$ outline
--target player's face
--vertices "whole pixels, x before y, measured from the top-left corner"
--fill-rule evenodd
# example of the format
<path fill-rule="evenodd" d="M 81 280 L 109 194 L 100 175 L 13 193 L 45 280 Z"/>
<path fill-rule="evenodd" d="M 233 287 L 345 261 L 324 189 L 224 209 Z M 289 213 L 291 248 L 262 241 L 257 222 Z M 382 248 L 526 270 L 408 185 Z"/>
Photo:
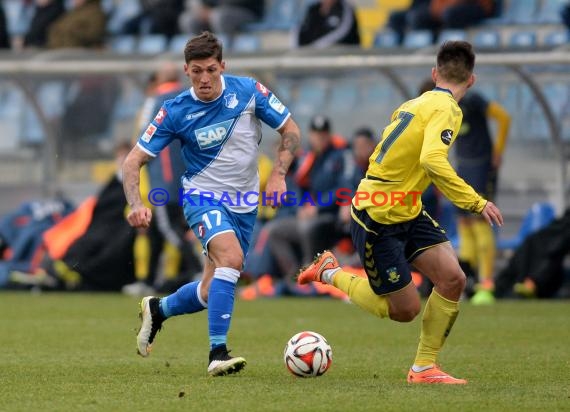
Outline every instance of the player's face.
<path fill-rule="evenodd" d="M 365 166 L 368 165 L 369 158 L 372 154 L 374 150 L 375 146 L 374 142 L 366 137 L 355 136 L 352 143 L 354 159 L 357 164 L 361 166 Z"/>
<path fill-rule="evenodd" d="M 312 150 L 317 153 L 321 153 L 327 148 L 331 141 L 331 136 L 329 132 L 324 132 L 311 130 L 309 133 L 309 144 Z"/>
<path fill-rule="evenodd" d="M 195 93 L 198 98 L 203 101 L 211 101 L 215 99 L 221 94 L 222 90 L 221 74 L 223 73 L 225 66 L 225 62 L 219 62 L 214 56 L 206 59 L 193 60 L 184 66 L 185 71 L 190 80 Z"/>

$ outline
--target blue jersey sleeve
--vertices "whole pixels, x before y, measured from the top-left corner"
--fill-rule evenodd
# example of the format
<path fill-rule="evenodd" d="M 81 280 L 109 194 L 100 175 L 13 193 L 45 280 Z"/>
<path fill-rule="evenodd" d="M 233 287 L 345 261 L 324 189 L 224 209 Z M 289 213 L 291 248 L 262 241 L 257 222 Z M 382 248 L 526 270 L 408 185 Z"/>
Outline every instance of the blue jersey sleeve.
<path fill-rule="evenodd" d="M 154 157 L 158 155 L 159 152 L 167 146 L 175 139 L 176 135 L 173 123 L 172 113 L 169 113 L 169 107 L 165 104 L 160 109 L 139 139 L 137 145 L 148 154 Z"/>
<path fill-rule="evenodd" d="M 252 79 L 255 84 L 255 96 L 256 106 L 255 110 L 256 116 L 272 128 L 277 129 L 284 125 L 285 121 L 289 118 L 290 114 L 288 109 L 275 95 L 275 94 L 259 82 Z"/>

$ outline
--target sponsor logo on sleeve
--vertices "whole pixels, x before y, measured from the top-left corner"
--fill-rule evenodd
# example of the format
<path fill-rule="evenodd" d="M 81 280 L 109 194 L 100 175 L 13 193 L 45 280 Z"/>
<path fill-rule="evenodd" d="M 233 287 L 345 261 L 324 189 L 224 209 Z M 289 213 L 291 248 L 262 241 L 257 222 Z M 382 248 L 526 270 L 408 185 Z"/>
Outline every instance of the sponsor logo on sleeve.
<path fill-rule="evenodd" d="M 155 133 L 157 129 L 153 124 L 149 124 L 149 125 L 145 131 L 141 139 L 145 142 L 148 144 Z"/>
<path fill-rule="evenodd" d="M 285 107 L 275 95 L 272 95 L 269 100 L 269 103 L 270 107 L 278 113 L 281 114 L 283 114 Z"/>
<path fill-rule="evenodd" d="M 269 91 L 264 85 L 259 82 L 256 82 L 256 87 L 259 92 L 265 96 L 267 96 L 269 95 Z"/>
<path fill-rule="evenodd" d="M 160 125 L 163 121 L 165 118 L 167 114 L 167 111 L 163 108 L 161 108 L 157 114 L 154 119 L 154 122 L 158 125 Z"/>
<path fill-rule="evenodd" d="M 441 139 L 444 144 L 449 146 L 451 142 L 453 135 L 453 131 L 449 129 L 446 129 L 441 132 Z"/>
<path fill-rule="evenodd" d="M 208 149 L 217 146 L 223 142 L 227 135 L 228 131 L 232 124 L 232 120 L 227 120 L 229 121 L 222 122 L 195 130 L 195 134 L 198 144 L 202 150 Z"/>

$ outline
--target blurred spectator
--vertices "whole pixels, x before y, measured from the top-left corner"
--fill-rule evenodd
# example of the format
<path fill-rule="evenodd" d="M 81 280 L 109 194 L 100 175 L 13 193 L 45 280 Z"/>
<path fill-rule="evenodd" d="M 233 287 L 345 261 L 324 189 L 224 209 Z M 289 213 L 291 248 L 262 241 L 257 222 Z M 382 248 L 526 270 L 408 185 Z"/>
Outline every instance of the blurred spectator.
<path fill-rule="evenodd" d="M 570 2 L 569 2 L 563 6 L 561 10 L 561 17 L 563 22 L 570 31 Z"/>
<path fill-rule="evenodd" d="M 0 2 L 0 49 L 6 49 L 10 48 L 10 37 L 8 34 L 6 17 L 3 5 Z"/>
<path fill-rule="evenodd" d="M 263 202 L 261 197 L 257 218 L 242 276 L 255 280 L 252 284 L 240 291 L 240 297 L 247 300 L 255 299 L 260 296 L 271 297 L 280 295 L 288 292 L 287 285 L 282 279 L 285 275 L 281 271 L 271 250 L 268 241 L 270 231 L 274 225 L 279 224 L 279 220 L 285 217 L 296 217 L 296 203 L 275 209 Z M 272 169 L 273 163 L 267 155 L 261 154 L 259 158 L 260 192 L 264 192 Z M 295 158 L 289 169 L 285 178 L 288 194 L 296 199 L 300 198 L 300 192 L 294 179 L 295 172 L 299 158 Z"/>
<path fill-rule="evenodd" d="M 310 151 L 301 159 L 295 175 L 295 179 L 302 192 L 302 197 L 288 200 L 297 204 L 296 216 L 284 217 L 272 223 L 268 236 L 268 243 L 273 255 L 276 259 L 282 273 L 290 282 L 302 264 L 309 263 L 317 252 L 331 247 L 338 241 L 339 237 L 337 230 L 337 216 L 339 208 L 337 201 L 338 189 L 342 188 L 345 164 L 344 151 L 346 143 L 339 135 L 333 135 L 330 121 L 326 116 L 318 115 L 313 117 L 310 124 L 309 139 Z M 299 259 L 297 250 L 301 251 L 301 259 Z"/>
<path fill-rule="evenodd" d="M 217 34 L 227 35 L 231 37 L 241 30 L 245 25 L 259 21 L 263 17 L 264 11 L 264 1 L 258 0 L 186 0 L 185 12 L 180 16 L 179 20 L 180 30 L 185 33 L 198 34 L 205 30 L 212 31 Z"/>
<path fill-rule="evenodd" d="M 364 176 L 369 164 L 369 158 L 372 154 L 377 143 L 372 130 L 367 127 L 363 127 L 356 130 L 351 142 L 350 160 L 345 162 L 345 171 L 343 187 L 355 192 L 361 180 Z M 339 211 L 339 225 L 343 236 L 350 237 L 349 225 L 350 223 L 350 205 L 346 205 L 341 207 Z"/>
<path fill-rule="evenodd" d="M 398 10 L 391 12 L 388 19 L 387 26 L 395 32 L 397 36 L 399 45 L 403 42 L 405 34 L 408 29 L 417 27 L 416 20 L 418 20 L 418 16 L 422 16 L 429 13 L 430 0 L 413 0 L 409 7 L 403 10 Z"/>
<path fill-rule="evenodd" d="M 47 46 L 50 48 L 98 48 L 104 46 L 106 31 L 106 22 L 107 18 L 101 4 L 100 0 L 71 0 L 72 8 L 54 22 L 48 30 L 48 41 Z"/>
<path fill-rule="evenodd" d="M 514 296 L 521 297 L 527 297 L 550 298 L 555 297 L 562 293 L 561 288 L 567 278 L 565 271 L 565 262 L 570 256 L 570 209 L 566 209 L 565 213 L 561 217 L 554 220 L 548 225 L 528 236 L 517 249 L 506 265 L 497 275 L 495 293 L 496 297 L 500 298 L 504 297 L 509 298 Z M 563 293 L 568 293 L 568 288 Z"/>
<path fill-rule="evenodd" d="M 0 287 L 6 286 L 11 280 L 12 271 L 29 271 L 41 255 L 38 251 L 42 243 L 42 236 L 45 231 L 52 227 L 73 211 L 74 207 L 68 200 L 63 197 L 53 199 L 37 200 L 22 203 L 20 207 L 0 219 L 0 248 L 5 258 L 0 264 Z"/>
<path fill-rule="evenodd" d="M 65 9 L 64 0 L 35 0 L 35 6 L 33 16 L 26 34 L 24 38 L 24 47 L 33 47 L 42 48 L 46 46 L 48 37 L 48 29 L 58 18 L 65 14 Z"/>
<path fill-rule="evenodd" d="M 392 14 L 389 19 L 388 26 L 396 32 L 401 42 L 403 41 L 406 30 L 431 30 L 433 34 L 433 41 L 435 42 L 440 31 L 444 29 L 464 29 L 477 24 L 487 18 L 492 17 L 496 13 L 497 5 L 495 0 L 414 0 L 409 9 L 402 12 L 397 12 Z"/>
<path fill-rule="evenodd" d="M 459 105 L 463 113 L 463 121 L 455 143 L 456 163 L 457 174 L 488 200 L 495 201 L 498 171 L 502 163 L 502 156 L 505 149 L 509 131 L 511 118 L 505 108 L 495 101 L 488 101 L 480 94 L 471 90 L 460 100 Z M 492 303 L 493 299 L 495 259 L 496 249 L 494 233 L 492 228 L 480 215 L 476 215 L 457 208 L 458 218 L 459 249 L 458 255 L 461 260 L 469 263 L 473 269 L 477 270 L 479 283 L 476 287 L 477 292 L 472 299 L 473 304 L 483 304 Z M 497 127 L 496 139 L 492 137 L 489 120 L 493 121 Z"/>
<path fill-rule="evenodd" d="M 122 32 L 125 34 L 132 34 L 136 35 L 149 33 L 152 34 L 163 34 L 170 38 L 179 33 L 178 26 L 178 21 L 179 15 L 184 11 L 184 0 L 140 0 L 141 8 L 141 13 L 126 22 Z"/>
<path fill-rule="evenodd" d="M 36 286 L 50 290 L 86 290 L 119 291 L 122 286 L 134 280 L 132 245 L 134 240 L 135 231 L 126 223 L 125 214 L 126 202 L 121 181 L 120 167 L 131 147 L 129 142 L 117 144 L 115 151 L 115 164 L 118 169 L 101 190 L 97 196 L 91 196 L 81 203 L 78 208 L 44 232 L 42 236 L 35 236 L 41 245 L 34 253 L 42 258 L 35 258 L 33 263 L 25 273 L 16 267 L 10 274 L 10 281 L 21 285 Z"/>
<path fill-rule="evenodd" d="M 303 19 L 300 25 L 292 29 L 292 39 L 293 47 L 309 46 L 317 48 L 327 48 L 336 45 L 360 45 L 360 38 L 358 24 L 354 8 L 348 0 L 320 0 L 319 2 L 309 5 L 305 12 Z"/>
<path fill-rule="evenodd" d="M 134 243 L 135 275 L 138 281 L 123 288 L 124 293 L 132 295 L 141 295 L 152 294 L 154 288 L 158 287 L 157 274 L 159 260 L 162 255 L 164 280 L 170 282 L 177 278 L 184 265 L 192 276 L 202 270 L 200 259 L 196 256 L 192 247 L 185 238 L 185 234 L 189 230 L 182 209 L 179 205 L 179 191 L 182 187 L 178 176 L 182 176 L 186 170 L 180 153 L 180 142 L 174 141 L 146 165 L 151 189 L 161 188 L 169 194 L 169 201 L 161 206 L 154 207 L 153 212 L 156 218 L 148 231 L 139 229 Z M 180 80 L 180 71 L 178 65 L 169 61 L 164 61 L 151 81 L 153 86 L 149 96 L 144 103 L 136 126 L 137 138 L 144 133 L 150 123 L 160 110 L 164 101 L 174 98 L 187 88 Z"/>

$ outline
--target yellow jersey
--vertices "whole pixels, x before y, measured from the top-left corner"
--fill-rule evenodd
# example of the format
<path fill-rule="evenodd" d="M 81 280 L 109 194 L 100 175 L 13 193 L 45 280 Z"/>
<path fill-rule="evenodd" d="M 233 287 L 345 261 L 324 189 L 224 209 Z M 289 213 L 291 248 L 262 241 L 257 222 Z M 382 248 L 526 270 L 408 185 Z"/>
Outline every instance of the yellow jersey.
<path fill-rule="evenodd" d="M 405 222 L 414 219 L 422 210 L 421 193 L 433 182 L 444 195 L 458 207 L 479 213 L 485 208 L 486 201 L 454 171 L 448 160 L 448 152 L 458 134 L 463 116 L 461 110 L 449 90 L 437 88 L 402 104 L 392 115 L 391 122 L 383 131 L 382 138 L 369 159 L 369 165 L 365 176 L 361 181 L 352 201 L 353 206 L 359 210 L 365 209 L 371 218 L 381 224 L 389 224 Z"/>

